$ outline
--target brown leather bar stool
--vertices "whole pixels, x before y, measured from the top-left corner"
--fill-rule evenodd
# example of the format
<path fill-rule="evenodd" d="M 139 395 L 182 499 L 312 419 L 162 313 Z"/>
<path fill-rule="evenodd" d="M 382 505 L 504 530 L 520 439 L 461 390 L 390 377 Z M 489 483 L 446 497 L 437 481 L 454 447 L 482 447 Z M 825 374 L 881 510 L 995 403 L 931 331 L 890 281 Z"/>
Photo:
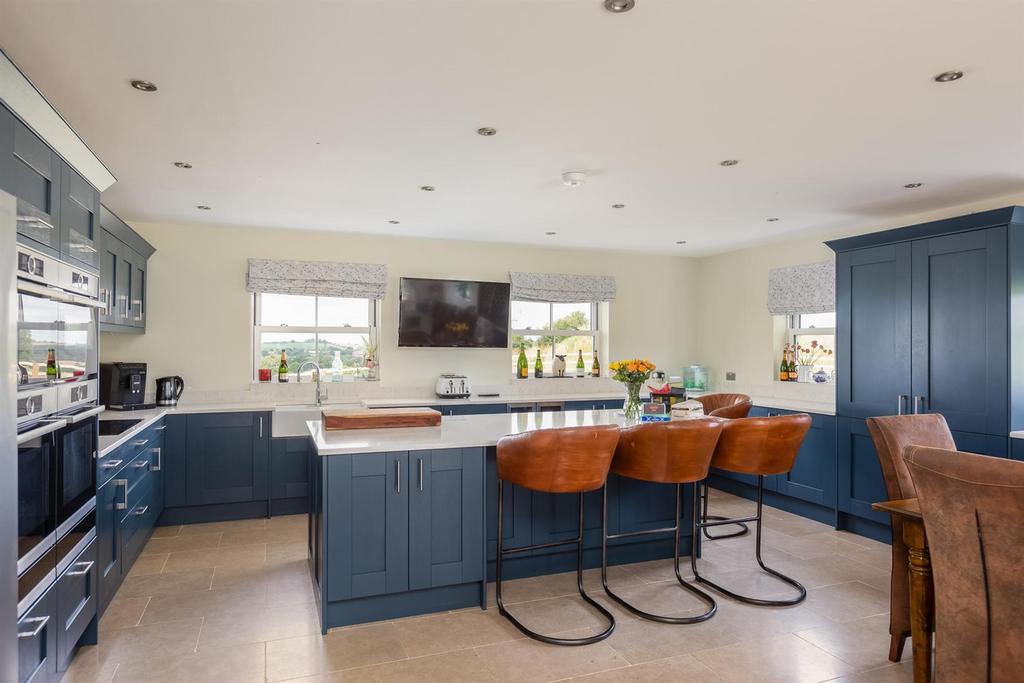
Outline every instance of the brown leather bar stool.
<path fill-rule="evenodd" d="M 698 538 L 696 524 L 699 513 L 697 484 L 707 477 L 710 463 L 725 420 L 715 419 L 697 419 L 693 420 L 640 424 L 622 429 L 610 470 L 620 476 L 656 483 L 674 484 L 676 489 L 675 525 L 671 527 L 614 534 L 608 534 L 607 499 L 607 484 L 604 490 L 602 556 L 602 584 L 608 596 L 627 609 L 641 617 L 658 622 L 678 624 L 697 623 L 711 618 L 717 612 L 717 604 L 713 597 L 693 586 L 684 580 L 680 571 L 680 553 L 679 536 L 682 512 L 682 484 L 694 484 L 691 529 L 694 546 L 690 553 L 695 552 Z M 708 609 L 700 615 L 689 617 L 673 617 L 653 614 L 637 608 L 613 592 L 607 582 L 608 540 L 672 532 L 674 536 L 674 568 L 677 579 L 681 586 L 691 592 L 708 605 Z"/>
<path fill-rule="evenodd" d="M 619 428 L 615 425 L 576 427 L 539 430 L 501 438 L 497 445 L 498 507 L 496 569 L 496 600 L 499 612 L 528 637 L 550 644 L 570 646 L 591 644 L 607 638 L 615 630 L 615 619 L 609 611 L 586 594 L 583 584 L 584 493 L 604 487 L 619 438 Z M 577 544 L 577 588 L 583 600 L 605 617 L 610 625 L 601 633 L 583 638 L 557 638 L 537 633 L 527 628 L 508 612 L 502 600 L 502 562 L 505 555 L 568 544 Z M 531 490 L 549 493 L 576 493 L 579 499 L 578 533 L 575 539 L 505 549 L 503 542 L 503 502 L 505 481 Z"/>
<path fill-rule="evenodd" d="M 729 471 L 758 476 L 756 516 L 699 522 L 699 526 L 707 527 L 742 522 L 755 522 L 755 554 L 758 564 L 763 571 L 796 588 L 800 594 L 793 599 L 771 600 L 744 596 L 728 590 L 698 574 L 695 555 L 691 555 L 691 566 L 696 580 L 727 596 L 745 603 L 766 606 L 789 606 L 802 602 L 806 596 L 806 590 L 798 581 L 764 565 L 761 555 L 763 496 L 764 476 L 790 472 L 803 440 L 811 425 L 811 417 L 806 414 L 793 414 L 781 416 L 745 418 L 726 421 L 712 459 L 711 466 Z"/>
<path fill-rule="evenodd" d="M 752 401 L 748 395 L 739 393 L 715 393 L 693 398 L 702 403 L 705 415 L 729 419 L 737 419 L 747 417 L 752 406 Z M 702 521 L 713 520 L 722 520 L 726 517 L 716 515 L 708 516 L 709 498 L 709 485 L 706 480 L 701 488 L 702 504 Z M 738 537 L 749 533 L 749 527 L 744 523 L 740 523 L 738 531 L 713 535 L 706 528 L 702 528 L 703 535 L 710 540 Z"/>

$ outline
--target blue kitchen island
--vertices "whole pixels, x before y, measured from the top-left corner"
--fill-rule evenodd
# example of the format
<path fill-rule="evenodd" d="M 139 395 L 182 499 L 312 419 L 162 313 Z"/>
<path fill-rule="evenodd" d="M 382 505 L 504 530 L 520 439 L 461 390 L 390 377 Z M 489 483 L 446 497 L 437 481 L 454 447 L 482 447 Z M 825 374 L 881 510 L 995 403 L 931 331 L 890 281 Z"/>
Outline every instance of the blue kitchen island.
<path fill-rule="evenodd" d="M 481 605 L 486 608 L 488 580 L 493 580 L 497 522 L 496 443 L 502 436 L 548 428 L 626 423 L 620 410 L 578 410 L 557 412 L 445 416 L 440 427 L 325 431 L 318 420 L 307 423 L 310 431 L 309 558 L 324 633 L 332 627 Z M 508 485 L 504 521 L 505 546 L 514 547 L 575 538 L 577 523 L 576 496 L 543 494 Z M 613 533 L 671 527 L 675 512 L 675 487 L 611 476 L 608 483 L 609 530 Z M 574 570 L 575 546 L 568 545 L 511 556 L 503 564 L 504 577 L 515 578 Z M 672 536 L 667 534 L 610 542 L 609 563 L 616 564 L 672 557 Z M 600 490 L 585 494 L 585 566 L 600 567 L 602 515 Z M 689 516 L 685 517 L 680 551 L 690 554 Z M 688 500 L 682 507 L 689 514 Z"/>

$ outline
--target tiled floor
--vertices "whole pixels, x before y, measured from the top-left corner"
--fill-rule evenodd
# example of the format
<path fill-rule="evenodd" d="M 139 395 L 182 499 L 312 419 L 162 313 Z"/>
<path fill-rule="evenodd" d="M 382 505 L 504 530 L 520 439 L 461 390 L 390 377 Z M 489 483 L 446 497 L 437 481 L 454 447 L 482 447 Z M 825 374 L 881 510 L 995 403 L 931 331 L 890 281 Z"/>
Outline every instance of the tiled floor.
<path fill-rule="evenodd" d="M 589 681 L 810 682 L 832 680 L 866 683 L 910 681 L 909 643 L 904 662 L 895 666 L 886 661 L 889 547 L 767 507 L 764 557 L 768 564 L 803 581 L 809 592 L 806 602 L 794 608 L 755 608 L 720 598 L 718 615 L 698 625 L 665 625 L 637 619 L 615 607 L 619 627 L 609 639 L 595 645 L 571 648 L 544 645 L 524 638 L 495 611 L 475 609 L 351 627 L 320 636 L 305 560 L 305 516 L 158 529 L 101 621 L 100 646 L 82 648 L 64 680 L 69 681 L 313 681 Z M 576 635 L 592 632 L 599 621 L 575 599 L 573 573 L 507 582 L 506 600 L 526 624 L 542 632 Z M 670 560 L 616 567 L 609 578 L 621 595 L 650 610 L 686 614 L 701 606 L 675 584 Z M 770 596 L 787 590 L 753 569 L 751 536 L 706 543 L 702 570 L 729 588 Z M 732 513 L 752 507 L 745 501 L 714 491 L 713 512 Z M 585 577 L 592 594 L 605 602 L 596 570 Z"/>

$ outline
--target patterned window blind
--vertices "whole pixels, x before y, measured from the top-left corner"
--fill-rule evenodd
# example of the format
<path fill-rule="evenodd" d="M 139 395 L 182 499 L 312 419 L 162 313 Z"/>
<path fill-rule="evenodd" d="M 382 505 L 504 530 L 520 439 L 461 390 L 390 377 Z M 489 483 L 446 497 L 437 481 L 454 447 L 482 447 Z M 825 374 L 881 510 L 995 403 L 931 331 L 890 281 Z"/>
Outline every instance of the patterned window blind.
<path fill-rule="evenodd" d="M 605 302 L 614 300 L 616 292 L 615 277 L 568 274 L 510 272 L 511 286 L 511 299 L 515 301 L 529 301 L 562 303 Z"/>
<path fill-rule="evenodd" d="M 385 265 L 356 263 L 258 259 L 249 259 L 246 288 L 248 292 L 309 295 L 377 299 L 383 299 L 386 291 L 387 270 Z"/>
<path fill-rule="evenodd" d="M 835 265 L 831 261 L 773 269 L 769 272 L 768 308 L 771 315 L 789 315 L 835 312 Z"/>

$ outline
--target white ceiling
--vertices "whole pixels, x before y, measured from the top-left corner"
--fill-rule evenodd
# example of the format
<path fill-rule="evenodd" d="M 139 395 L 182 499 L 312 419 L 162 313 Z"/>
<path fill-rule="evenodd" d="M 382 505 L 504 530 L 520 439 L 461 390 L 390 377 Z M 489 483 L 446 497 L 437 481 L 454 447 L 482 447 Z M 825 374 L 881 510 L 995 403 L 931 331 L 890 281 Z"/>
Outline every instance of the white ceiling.
<path fill-rule="evenodd" d="M 119 179 L 103 200 L 127 220 L 230 224 L 708 254 L 814 229 L 844 228 L 1024 190 L 1024 2 L 828 1 L 638 0 L 632 13 L 613 16 L 596 0 L 512 0 L 318 2 L 274 0 L 0 0 L 0 44 L 75 127 Z M 592 179 L 578 190 L 560 185 L 561 172 L 589 170 Z M 967 72 L 959 82 L 937 85 L 931 77 L 950 68 Z M 131 78 L 152 80 L 160 90 L 149 96 L 127 86 Z M 497 127 L 496 138 L 475 135 L 479 126 Z M 178 159 L 195 165 L 187 172 L 171 166 Z M 727 157 L 742 160 L 735 168 L 718 166 Z M 902 189 L 909 181 L 926 183 L 920 190 Z"/>

